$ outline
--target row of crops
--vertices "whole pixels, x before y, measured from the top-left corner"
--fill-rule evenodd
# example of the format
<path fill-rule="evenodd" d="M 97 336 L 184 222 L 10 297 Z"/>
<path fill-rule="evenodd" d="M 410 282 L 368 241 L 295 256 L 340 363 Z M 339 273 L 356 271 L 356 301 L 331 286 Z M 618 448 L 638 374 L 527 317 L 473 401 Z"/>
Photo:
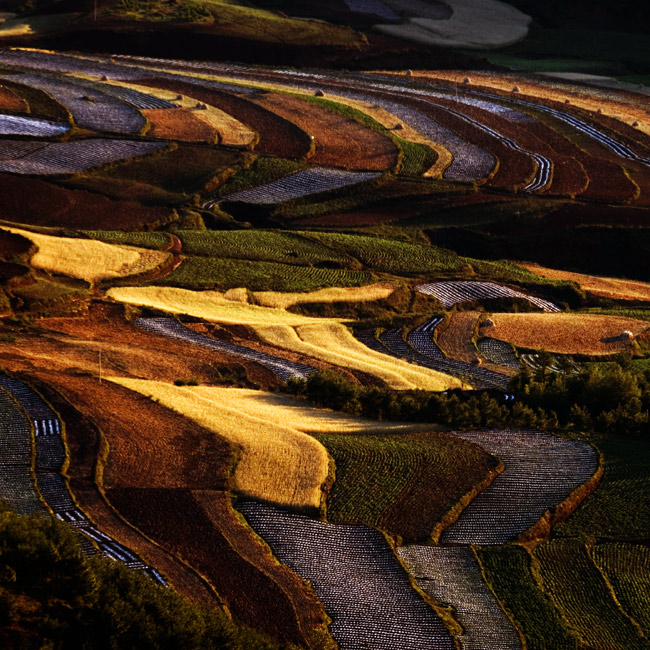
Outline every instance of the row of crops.
<path fill-rule="evenodd" d="M 87 554 L 95 554 L 98 548 L 106 556 L 123 563 L 130 568 L 146 573 L 163 585 L 164 580 L 154 568 L 147 565 L 129 549 L 98 529 L 77 506 L 70 493 L 65 479 L 61 472 L 66 460 L 65 445 L 62 436 L 61 423 L 57 415 L 37 392 L 21 381 L 0 373 L 0 403 L 3 407 L 0 422 L 0 497 L 19 513 L 46 512 L 45 505 L 55 516 L 67 522 L 84 535 L 80 538 L 82 547 Z M 32 473 L 32 426 L 34 433 L 35 458 Z"/>

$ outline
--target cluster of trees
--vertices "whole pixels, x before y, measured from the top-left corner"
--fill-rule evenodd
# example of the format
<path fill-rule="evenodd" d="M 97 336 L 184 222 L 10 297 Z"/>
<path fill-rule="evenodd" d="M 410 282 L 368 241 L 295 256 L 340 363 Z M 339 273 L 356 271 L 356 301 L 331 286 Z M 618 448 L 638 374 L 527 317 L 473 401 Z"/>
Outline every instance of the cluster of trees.
<path fill-rule="evenodd" d="M 570 429 L 586 433 L 595 432 L 637 435 L 647 430 L 650 419 L 650 373 L 640 374 L 625 370 L 619 364 L 605 370 L 591 369 L 574 376 L 543 372 L 534 375 L 525 370 L 511 381 L 511 390 L 515 397 L 514 401 L 506 401 L 497 392 L 449 391 L 442 393 L 432 393 L 424 391 L 398 391 L 385 387 L 367 386 L 351 383 L 336 373 L 328 370 L 313 374 L 305 380 L 292 378 L 286 385 L 287 391 L 320 406 L 381 420 L 404 420 L 436 423 L 456 428 L 511 427 L 554 429 Z"/>
<path fill-rule="evenodd" d="M 102 557 L 88 558 L 82 552 L 75 533 L 64 523 L 46 516 L 18 516 L 0 503 L 0 647 L 4 649 L 127 650 L 179 650 L 289 650 L 289 648 L 233 623 L 225 613 L 195 606 L 171 590 L 159 586 L 148 577 Z"/>

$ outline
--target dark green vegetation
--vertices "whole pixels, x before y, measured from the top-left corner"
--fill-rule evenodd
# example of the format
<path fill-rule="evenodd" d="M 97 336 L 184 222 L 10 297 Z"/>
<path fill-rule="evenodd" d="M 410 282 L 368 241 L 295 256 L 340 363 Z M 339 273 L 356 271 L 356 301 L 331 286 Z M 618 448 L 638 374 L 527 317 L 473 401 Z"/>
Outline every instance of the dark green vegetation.
<path fill-rule="evenodd" d="M 171 590 L 158 586 L 149 578 L 107 559 L 88 559 L 82 553 L 75 535 L 67 525 L 49 517 L 27 516 L 20 517 L 0 506 L 0 645 L 4 648 L 38 649 L 44 647 L 69 650 L 94 649 L 119 650 L 173 648 L 204 650 L 268 650 L 286 648 L 250 630 L 237 626 L 223 613 L 194 606 Z"/>
<path fill-rule="evenodd" d="M 478 548 L 476 552 L 486 580 L 504 608 L 525 638 L 528 650 L 578 650 L 578 640 L 562 619 L 559 613 L 540 590 L 535 581 L 535 576 L 531 569 L 531 557 L 524 547 L 510 545 L 508 546 L 490 546 Z"/>
<path fill-rule="evenodd" d="M 407 541 L 426 540 L 442 517 L 496 469 L 497 460 L 484 452 L 480 447 L 437 433 L 400 435 L 363 435 L 318 434 L 314 436 L 325 446 L 335 462 L 335 481 L 327 498 L 327 520 L 333 523 L 358 523 L 380 528 Z"/>

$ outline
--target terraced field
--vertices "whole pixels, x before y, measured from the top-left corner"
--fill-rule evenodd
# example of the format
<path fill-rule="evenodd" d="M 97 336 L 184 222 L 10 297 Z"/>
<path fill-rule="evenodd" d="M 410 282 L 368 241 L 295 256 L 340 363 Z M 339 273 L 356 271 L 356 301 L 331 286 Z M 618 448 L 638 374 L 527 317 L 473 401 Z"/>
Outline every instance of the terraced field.
<path fill-rule="evenodd" d="M 523 367 L 553 371 L 553 391 L 585 378 L 568 354 L 644 363 L 648 352 L 650 121 L 646 98 L 630 91 L 595 91 L 516 73 L 451 71 L 337 72 L 225 63 L 6 49 L 0 53 L 0 350 L 8 375 L 0 374 L 0 497 L 19 513 L 51 512 L 84 534 L 86 552 L 104 554 L 278 639 L 306 650 L 441 648 L 472 650 L 634 650 L 648 647 L 649 456 L 645 440 L 592 432 L 588 424 L 557 434 L 511 429 L 441 431 L 436 408 L 469 412 L 475 403 L 538 417 L 510 378 Z M 470 2 L 339 1 L 327 9 L 429 43 L 437 26 L 451 39 Z M 333 370 L 365 389 L 354 413 L 376 400 L 377 414 L 418 413 L 419 423 L 369 420 L 310 406 L 301 396 L 320 369 Z M 626 418 L 638 430 L 647 416 L 648 402 L 635 397 L 607 417 Z M 498 3 L 486 3 L 514 29 L 527 30 L 523 15 Z M 614 267 L 611 279 L 582 272 L 600 256 Z M 385 37 L 351 32 L 359 54 Z M 351 385 L 331 377 L 332 403 L 342 403 Z M 258 8 L 222 3 L 219 10 L 243 19 Z M 265 12 L 272 28 L 299 22 L 272 10 Z M 318 22 L 300 19 L 305 35 L 319 32 Z M 472 42 L 501 37 L 484 29 Z M 637 372 L 638 395 L 649 379 Z M 539 266 L 510 260 L 550 260 Z"/>

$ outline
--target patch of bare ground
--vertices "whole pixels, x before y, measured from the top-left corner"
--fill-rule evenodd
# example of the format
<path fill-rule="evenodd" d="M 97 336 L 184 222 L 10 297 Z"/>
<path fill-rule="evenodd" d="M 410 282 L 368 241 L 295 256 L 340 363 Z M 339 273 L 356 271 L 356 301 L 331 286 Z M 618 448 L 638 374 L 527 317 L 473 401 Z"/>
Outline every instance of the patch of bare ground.
<path fill-rule="evenodd" d="M 650 301 L 650 283 L 609 277 L 603 277 L 554 269 L 527 262 L 518 262 L 519 265 L 541 276 L 556 280 L 564 280 L 576 282 L 585 290 L 596 295 L 617 300 L 644 301 Z"/>
<path fill-rule="evenodd" d="M 617 354 L 630 348 L 633 340 L 623 333 L 631 331 L 633 338 L 649 329 L 648 322 L 623 317 L 595 314 L 569 313 L 497 313 L 490 315 L 494 325 L 482 329 L 482 335 L 503 340 L 522 348 L 544 350 L 555 353 L 599 356 Z"/>
<path fill-rule="evenodd" d="M 127 523 L 105 499 L 102 488 L 96 482 L 102 475 L 104 459 L 102 455 L 106 440 L 94 417 L 92 400 L 95 395 L 93 389 L 87 392 L 88 378 L 74 378 L 56 373 L 42 372 L 30 376 L 30 381 L 44 396 L 60 415 L 65 424 L 65 438 L 69 455 L 69 463 L 66 470 L 69 480 L 70 489 L 77 504 L 95 523 L 101 530 L 134 551 L 148 564 L 158 569 L 176 590 L 197 604 L 219 607 L 221 603 L 213 591 L 194 570 L 148 539 Z M 99 403 L 98 410 L 106 406 L 105 402 L 110 396 L 106 395 Z M 53 389 L 52 385 L 57 385 L 58 390 Z M 71 400 L 66 399 L 63 394 L 67 395 Z"/>
<path fill-rule="evenodd" d="M 483 367 L 504 374 L 515 375 L 517 370 L 495 364 L 484 358 L 475 347 L 472 341 L 481 312 L 468 311 L 453 312 L 447 326 L 439 331 L 437 339 L 438 345 L 448 357 L 474 365 Z"/>
<path fill-rule="evenodd" d="M 293 96 L 275 93 L 269 93 L 256 100 L 257 104 L 295 124 L 313 137 L 315 148 L 314 154 L 310 158 L 310 162 L 321 165 L 364 170 L 382 170 L 393 169 L 397 164 L 399 152 L 394 143 L 387 137 L 378 133 L 354 120 Z"/>
<path fill-rule="evenodd" d="M 273 375 L 262 367 L 214 350 L 200 349 L 191 344 L 166 338 L 143 330 L 125 320 L 119 307 L 93 303 L 88 316 L 44 318 L 37 321 L 38 329 L 27 329 L 17 333 L 17 340 L 12 342 L 0 341 L 0 352 L 4 359 L 15 359 L 24 370 L 47 368 L 61 372 L 84 374 L 98 379 L 100 368 L 104 374 L 171 381 L 193 377 L 203 383 L 219 383 L 221 379 L 220 370 L 227 369 L 245 377 L 254 385 L 267 385 L 274 382 Z"/>
<path fill-rule="evenodd" d="M 148 109 L 141 111 L 151 125 L 147 134 L 154 138 L 179 140 L 186 142 L 195 142 L 218 143 L 220 138 L 218 130 L 207 123 L 197 118 L 195 114 L 186 108 L 179 108 L 173 109 L 167 108 L 165 109 Z"/>
<path fill-rule="evenodd" d="M 26 112 L 28 108 L 27 102 L 23 99 L 6 87 L 0 85 L 0 109 L 3 110 L 21 112 Z"/>

